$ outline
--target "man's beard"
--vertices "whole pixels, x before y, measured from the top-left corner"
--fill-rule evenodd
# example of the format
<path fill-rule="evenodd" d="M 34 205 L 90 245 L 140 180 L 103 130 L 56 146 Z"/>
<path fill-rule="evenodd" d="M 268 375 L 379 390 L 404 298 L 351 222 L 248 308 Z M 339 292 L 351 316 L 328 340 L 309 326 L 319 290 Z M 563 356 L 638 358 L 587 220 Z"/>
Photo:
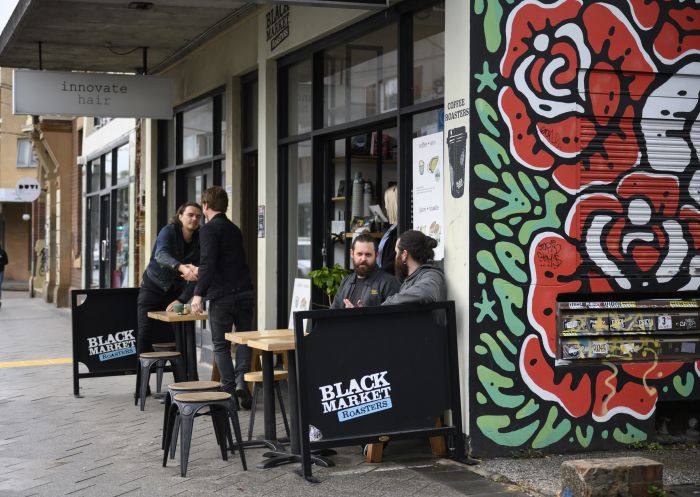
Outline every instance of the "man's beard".
<path fill-rule="evenodd" d="M 395 274 L 402 282 L 408 275 L 408 268 L 407 264 L 402 263 L 401 259 L 398 257 L 396 257 L 394 262 Z"/>
<path fill-rule="evenodd" d="M 354 266 L 355 273 L 361 278 L 365 278 L 371 273 L 374 268 L 374 266 L 367 265 L 365 264 L 360 264 L 362 265 L 358 265 Z"/>

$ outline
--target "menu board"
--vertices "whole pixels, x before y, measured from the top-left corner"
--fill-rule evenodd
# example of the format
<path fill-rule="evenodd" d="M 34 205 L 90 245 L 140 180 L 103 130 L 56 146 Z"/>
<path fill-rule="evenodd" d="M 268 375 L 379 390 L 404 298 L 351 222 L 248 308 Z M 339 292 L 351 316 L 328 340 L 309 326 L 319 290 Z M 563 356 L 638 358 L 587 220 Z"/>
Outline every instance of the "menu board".
<path fill-rule="evenodd" d="M 643 361 L 652 359 L 689 360 L 700 357 L 700 303 L 695 300 L 650 299 L 635 301 L 608 301 L 562 302 L 557 304 L 558 320 L 558 358 L 568 361 L 595 360 Z"/>

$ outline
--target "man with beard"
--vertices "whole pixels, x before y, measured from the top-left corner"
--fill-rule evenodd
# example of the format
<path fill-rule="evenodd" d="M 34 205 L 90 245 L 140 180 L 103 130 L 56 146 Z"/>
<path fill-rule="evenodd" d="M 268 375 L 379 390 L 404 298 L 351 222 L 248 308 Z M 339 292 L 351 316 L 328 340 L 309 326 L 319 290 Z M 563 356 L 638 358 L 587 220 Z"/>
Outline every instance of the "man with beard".
<path fill-rule="evenodd" d="M 353 262 L 354 272 L 344 278 L 331 306 L 332 309 L 359 307 L 377 306 L 399 290 L 399 283 L 394 277 L 383 271 L 376 265 L 377 251 L 375 241 L 371 235 L 364 233 L 359 235 L 353 240 L 350 252 L 350 256 Z"/>
<path fill-rule="evenodd" d="M 403 282 L 398 292 L 385 300 L 382 305 L 417 303 L 421 304 L 442 301 L 446 300 L 447 294 L 445 275 L 442 270 L 430 264 L 434 256 L 434 249 L 437 245 L 437 241 L 421 232 L 414 230 L 409 230 L 402 233 L 397 240 L 396 246 L 395 273 Z"/>

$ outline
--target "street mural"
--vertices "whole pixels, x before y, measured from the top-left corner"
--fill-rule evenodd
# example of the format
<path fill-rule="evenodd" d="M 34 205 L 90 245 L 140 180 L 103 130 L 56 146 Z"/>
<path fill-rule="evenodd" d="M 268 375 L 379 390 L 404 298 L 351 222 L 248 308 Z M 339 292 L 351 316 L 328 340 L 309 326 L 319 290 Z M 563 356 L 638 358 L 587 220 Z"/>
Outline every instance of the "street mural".
<path fill-rule="evenodd" d="M 471 158 L 470 177 L 472 277 L 470 381 L 472 446 L 477 454 L 509 454 L 519 450 L 583 450 L 645 441 L 654 432 L 653 415 L 658 400 L 700 399 L 700 362 L 658 362 L 656 354 L 642 343 L 639 350 L 649 362 L 622 363 L 602 362 L 596 365 L 556 367 L 556 304 L 559 293 L 619 292 L 666 292 L 670 295 L 700 289 L 700 5 L 689 1 L 634 0 L 601 2 L 568 0 L 550 1 L 477 0 L 471 3 Z"/>

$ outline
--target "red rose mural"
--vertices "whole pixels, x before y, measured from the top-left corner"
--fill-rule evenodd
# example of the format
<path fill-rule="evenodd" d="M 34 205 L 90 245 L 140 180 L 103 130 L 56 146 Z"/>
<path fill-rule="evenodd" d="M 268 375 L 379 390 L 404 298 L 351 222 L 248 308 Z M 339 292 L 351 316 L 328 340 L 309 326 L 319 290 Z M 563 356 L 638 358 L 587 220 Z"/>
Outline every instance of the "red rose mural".
<path fill-rule="evenodd" d="M 511 32 L 501 63 L 501 74 L 510 81 L 500 92 L 499 106 L 510 130 L 510 150 L 519 162 L 533 169 L 552 170 L 554 178 L 562 188 L 572 193 L 593 184 L 609 183 L 639 163 L 639 148 L 633 127 L 636 107 L 654 79 L 656 67 L 642 46 L 637 35 L 620 11 L 611 5 L 595 3 L 585 5 L 577 0 L 564 0 L 551 5 L 525 1 L 514 9 L 508 20 Z"/>
<path fill-rule="evenodd" d="M 671 303 L 663 321 L 648 309 L 656 305 L 644 299 L 700 291 L 700 3 L 666 0 L 586 1 L 578 0 L 528 0 L 502 3 L 503 18 L 487 10 L 481 18 L 477 1 L 474 11 L 484 28 L 472 36 L 472 57 L 486 60 L 473 77 L 472 148 L 473 238 L 479 266 L 470 284 L 473 295 L 482 296 L 471 324 L 470 340 L 476 345 L 471 372 L 475 421 L 472 425 L 474 446 L 552 448 L 605 448 L 610 443 L 628 444 L 653 437 L 654 416 L 659 402 L 700 398 L 700 363 L 695 338 L 678 340 L 682 330 L 696 330 L 697 308 L 693 302 Z M 613 294 L 591 303 L 594 293 Z"/>

